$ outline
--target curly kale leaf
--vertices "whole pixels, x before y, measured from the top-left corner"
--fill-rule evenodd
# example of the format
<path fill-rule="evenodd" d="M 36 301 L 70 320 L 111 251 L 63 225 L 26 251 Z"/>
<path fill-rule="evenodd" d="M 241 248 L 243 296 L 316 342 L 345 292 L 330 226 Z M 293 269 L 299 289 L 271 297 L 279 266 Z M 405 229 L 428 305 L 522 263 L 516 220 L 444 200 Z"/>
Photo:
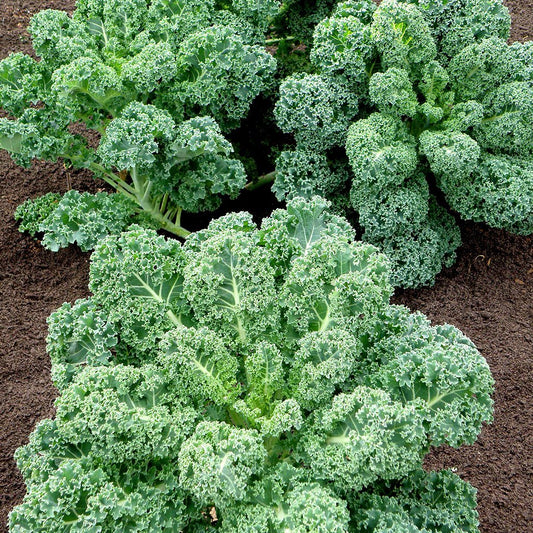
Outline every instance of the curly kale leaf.
<path fill-rule="evenodd" d="M 14 213 L 14 217 L 19 223 L 19 231 L 24 232 L 28 232 L 32 237 L 41 231 L 39 228 L 44 220 L 56 209 L 61 197 L 61 193 L 48 193 L 33 200 L 27 200 L 22 204 L 18 206 Z"/>
<path fill-rule="evenodd" d="M 297 142 L 301 147 L 312 150 L 320 148 L 324 149 L 344 143 L 349 122 L 355 115 L 358 109 L 358 97 L 352 94 L 342 78 L 331 78 L 316 74 L 296 74 L 284 80 L 280 87 L 280 97 L 276 105 L 274 113 L 279 127 L 286 133 L 293 133 Z"/>
<path fill-rule="evenodd" d="M 126 198 L 117 194 L 100 193 L 92 194 L 71 190 L 64 194 L 47 216 L 40 221 L 38 232 L 43 234 L 42 243 L 45 248 L 56 251 L 76 242 L 82 251 L 94 250 L 96 243 L 107 235 L 119 233 L 134 222 L 132 218 L 136 213 L 135 205 Z"/>
<path fill-rule="evenodd" d="M 176 81 L 171 90 L 176 91 L 190 114 L 210 114 L 226 129 L 235 127 L 246 113 L 252 101 L 267 85 L 275 70 L 275 59 L 259 46 L 245 44 L 232 28 L 215 25 L 192 35 L 182 43 L 177 52 L 178 61 Z"/>

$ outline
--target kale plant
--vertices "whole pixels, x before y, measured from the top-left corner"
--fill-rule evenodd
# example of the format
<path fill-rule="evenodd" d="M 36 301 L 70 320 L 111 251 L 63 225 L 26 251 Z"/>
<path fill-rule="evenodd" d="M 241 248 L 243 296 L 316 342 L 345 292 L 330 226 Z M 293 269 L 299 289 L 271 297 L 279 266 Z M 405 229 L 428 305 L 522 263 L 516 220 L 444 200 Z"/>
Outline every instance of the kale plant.
<path fill-rule="evenodd" d="M 323 198 L 294 199 L 257 227 L 247 213 L 232 214 L 213 221 L 208 228 L 188 237 L 183 245 L 140 227 L 101 240 L 92 256 L 90 279 L 91 297 L 63 306 L 50 316 L 48 343 L 54 381 L 59 390 L 55 419 L 42 421 L 16 457 L 29 490 L 23 502 L 10 515 L 10 532 L 194 532 L 263 533 L 476 532 L 475 490 L 450 471 L 424 472 L 421 463 L 431 446 L 471 444 L 492 414 L 492 378 L 487 364 L 470 340 L 451 325 L 432 326 L 424 316 L 388 302 L 392 292 L 388 259 L 372 245 L 354 241 L 354 231 L 346 220 L 331 214 Z"/>
<path fill-rule="evenodd" d="M 511 17 L 500 0 L 422 0 L 412 1 L 384 0 L 378 7 L 370 0 L 351 0 L 337 4 L 332 14 L 316 25 L 309 55 L 314 71 L 290 75 L 281 85 L 275 112 L 279 128 L 294 135 L 295 145 L 286 148 L 278 157 L 274 189 L 279 199 L 320 194 L 332 200 L 339 210 L 355 209 L 364 240 L 378 245 L 393 260 L 393 284 L 410 287 L 431 283 L 442 268 L 453 263 L 460 238 L 458 227 L 446 207 L 451 208 L 459 217 L 522 234 L 533 233 L 533 47 L 531 42 L 507 44 Z"/>
<path fill-rule="evenodd" d="M 269 20 L 277 13 L 279 6 L 275 0 L 217 2 L 210 0 L 78 0 L 72 17 L 62 11 L 44 10 L 34 16 L 29 27 L 37 60 L 17 52 L 0 62 L 0 105 L 10 116 L 0 119 L 0 148 L 7 150 L 18 164 L 29 165 L 34 158 L 53 161 L 60 159 L 76 168 L 88 168 L 130 202 L 115 201 L 117 205 L 128 205 L 132 215 L 143 210 L 156 226 L 182 237 L 188 233 L 181 225 L 181 213 L 217 209 L 224 196 L 236 197 L 247 181 L 243 164 L 232 156 L 233 147 L 223 135 L 239 125 L 257 95 L 271 84 L 276 61 L 265 49 L 264 42 Z M 27 205 L 21 213 L 34 223 L 43 204 Z M 87 202 L 103 206 L 103 200 L 83 198 L 74 209 L 82 212 Z M 41 220 L 41 231 L 56 231 Z M 66 241 L 77 240 L 70 235 Z"/>

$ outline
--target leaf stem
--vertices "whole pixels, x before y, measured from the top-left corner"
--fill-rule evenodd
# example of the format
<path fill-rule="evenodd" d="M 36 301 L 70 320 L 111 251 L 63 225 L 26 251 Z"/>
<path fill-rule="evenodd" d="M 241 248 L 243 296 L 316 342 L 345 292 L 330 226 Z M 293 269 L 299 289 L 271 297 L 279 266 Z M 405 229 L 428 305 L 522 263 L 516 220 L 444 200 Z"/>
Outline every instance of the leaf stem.
<path fill-rule="evenodd" d="M 273 171 L 260 177 L 256 180 L 252 181 L 245 185 L 245 190 L 252 191 L 274 181 L 277 172 Z"/>
<path fill-rule="evenodd" d="M 88 168 L 94 172 L 100 174 L 102 179 L 107 183 L 117 190 L 134 200 L 136 199 L 136 190 L 118 176 L 115 174 L 108 171 L 101 165 L 95 162 L 91 162 Z M 71 162 L 74 159 L 70 158 Z"/>
<path fill-rule="evenodd" d="M 135 167 L 129 170 L 131 176 L 135 192 L 135 197 L 137 202 L 143 210 L 150 214 L 152 218 L 158 222 L 161 228 L 174 234 L 179 237 L 185 238 L 191 233 L 181 226 L 178 217 L 175 223 L 168 217 L 166 213 L 162 213 L 153 203 L 151 196 L 150 198 L 151 180 L 147 181 L 140 175 Z M 178 208 L 178 212 L 181 217 L 181 208 Z"/>
<path fill-rule="evenodd" d="M 286 36 L 288 37 L 283 37 L 267 39 L 265 40 L 265 44 L 268 45 L 276 44 L 283 41 L 289 42 L 294 41 L 298 38 L 295 36 Z"/>

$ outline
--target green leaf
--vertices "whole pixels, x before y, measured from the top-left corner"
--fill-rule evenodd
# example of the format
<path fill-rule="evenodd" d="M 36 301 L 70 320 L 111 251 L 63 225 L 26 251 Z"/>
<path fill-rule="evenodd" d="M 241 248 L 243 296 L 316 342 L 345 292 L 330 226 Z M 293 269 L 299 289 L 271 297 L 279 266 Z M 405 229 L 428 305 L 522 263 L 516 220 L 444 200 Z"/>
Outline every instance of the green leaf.
<path fill-rule="evenodd" d="M 148 274 L 140 275 L 136 273 L 126 279 L 129 291 L 132 296 L 143 299 L 152 300 L 165 306 L 168 318 L 176 325 L 184 325 L 189 323 L 188 317 L 182 316 L 182 314 L 177 315 L 170 309 L 177 304 L 183 303 L 183 276 L 179 274 L 172 277 L 159 283 L 155 282 L 153 278 Z"/>
<path fill-rule="evenodd" d="M 152 299 L 159 303 L 162 303 L 170 307 L 175 300 L 183 297 L 183 276 L 177 274 L 171 278 L 160 283 L 156 283 L 149 274 L 140 275 L 135 273 L 125 281 L 129 284 L 129 291 L 132 296 L 143 298 Z"/>
<path fill-rule="evenodd" d="M 88 32 L 92 35 L 96 35 L 101 36 L 107 45 L 108 37 L 106 27 L 103 21 L 97 18 L 87 20 L 87 28 Z"/>
<path fill-rule="evenodd" d="M 225 383 L 221 377 L 221 373 L 217 370 L 215 362 L 210 358 L 208 353 L 203 353 L 199 352 L 189 360 L 194 364 L 190 367 L 202 378 L 207 378 L 211 386 L 218 387 L 221 391 L 225 391 Z M 180 352 L 180 346 L 175 345 L 168 350 L 167 354 L 177 353 Z"/>
<path fill-rule="evenodd" d="M 11 153 L 20 154 L 22 150 L 22 145 L 23 137 L 20 133 L 15 133 L 11 135 L 0 135 L 0 148 L 4 149 Z"/>
<path fill-rule="evenodd" d="M 240 314 L 241 292 L 239 276 L 237 272 L 240 261 L 240 257 L 233 253 L 227 244 L 218 257 L 220 260 L 213 265 L 214 273 L 222 275 L 222 281 L 217 288 L 218 297 L 215 301 L 216 305 L 231 312 L 234 316 L 234 321 L 233 326 L 243 341 L 246 337 L 246 332 L 242 322 L 242 318 Z"/>
<path fill-rule="evenodd" d="M 245 365 L 246 373 L 250 390 L 248 403 L 254 407 L 260 408 L 263 412 L 268 411 L 272 407 L 271 401 L 276 393 L 284 388 L 284 381 L 283 358 L 276 346 L 266 342 L 261 342 L 253 353 L 246 358 Z"/>
<path fill-rule="evenodd" d="M 77 339 L 73 338 L 66 341 L 70 343 L 68 349 L 68 358 L 65 362 L 75 365 L 80 365 L 86 363 L 89 356 L 93 355 L 100 346 L 103 336 L 89 333 Z M 104 362 L 108 360 L 109 358 L 107 353 L 103 353 L 100 357 L 96 357 L 95 360 Z M 109 340 L 106 339 L 107 343 L 106 347 L 110 347 Z M 116 338 L 114 343 L 116 345 Z"/>
<path fill-rule="evenodd" d="M 4 85 L 8 86 L 11 90 L 22 90 L 23 86 L 20 82 L 24 75 L 18 68 L 9 68 L 4 62 L 0 62 L 0 86 Z"/>
<path fill-rule="evenodd" d="M 172 158 L 175 163 L 179 163 L 193 159 L 204 153 L 204 150 L 200 150 L 194 151 L 187 147 L 182 147 L 177 143 L 173 143 L 169 146 L 172 151 Z"/>
<path fill-rule="evenodd" d="M 233 463 L 235 455 L 234 451 L 227 451 L 229 452 L 217 454 L 220 460 L 218 464 L 218 475 L 219 477 L 230 493 L 234 494 L 236 499 L 241 499 L 244 495 L 244 491 L 237 484 Z"/>
<path fill-rule="evenodd" d="M 240 391 L 240 387 L 237 382 L 238 362 L 235 356 L 230 354 L 221 339 L 206 328 L 178 327 L 170 333 L 164 345 L 164 349 L 159 357 L 159 361 L 174 382 L 181 384 L 189 399 L 203 401 L 208 398 L 218 405 L 227 405 L 233 402 Z"/>
<path fill-rule="evenodd" d="M 323 211 L 324 206 L 320 204 L 314 206 L 314 210 L 294 210 L 288 209 L 289 213 L 297 218 L 297 222 L 293 227 L 289 228 L 289 235 L 297 240 L 305 253 L 310 246 L 321 238 L 322 233 L 326 228 Z"/>
<path fill-rule="evenodd" d="M 344 418 L 333 431 L 329 432 L 326 444 L 331 445 L 349 445 L 351 441 L 350 433 L 355 432 L 359 437 L 363 438 L 365 434 L 365 429 L 367 425 L 367 419 L 358 419 L 359 411 L 363 405 L 356 405 L 353 410 L 349 413 Z"/>

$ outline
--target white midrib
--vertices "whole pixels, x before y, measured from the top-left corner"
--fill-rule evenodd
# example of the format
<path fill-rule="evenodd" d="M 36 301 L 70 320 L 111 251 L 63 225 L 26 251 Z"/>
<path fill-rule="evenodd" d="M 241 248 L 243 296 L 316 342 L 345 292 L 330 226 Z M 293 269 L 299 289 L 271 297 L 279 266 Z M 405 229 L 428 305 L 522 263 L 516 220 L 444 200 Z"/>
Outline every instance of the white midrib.
<path fill-rule="evenodd" d="M 141 284 L 146 290 L 154 299 L 160 303 L 166 304 L 165 300 L 163 299 L 161 295 L 155 292 L 151 286 L 144 282 L 144 281 L 138 274 L 134 274 Z M 182 326 L 181 320 L 171 310 L 167 310 L 166 313 L 170 320 L 177 326 Z"/>

